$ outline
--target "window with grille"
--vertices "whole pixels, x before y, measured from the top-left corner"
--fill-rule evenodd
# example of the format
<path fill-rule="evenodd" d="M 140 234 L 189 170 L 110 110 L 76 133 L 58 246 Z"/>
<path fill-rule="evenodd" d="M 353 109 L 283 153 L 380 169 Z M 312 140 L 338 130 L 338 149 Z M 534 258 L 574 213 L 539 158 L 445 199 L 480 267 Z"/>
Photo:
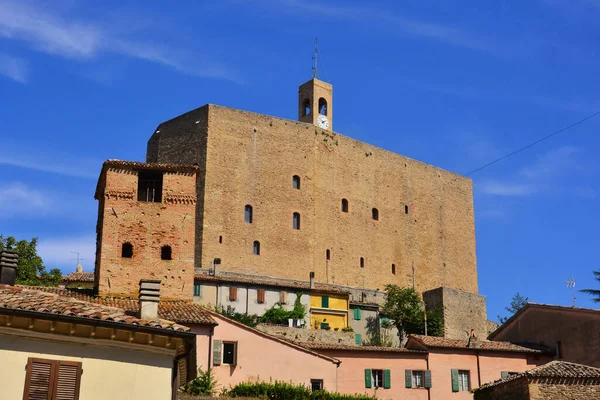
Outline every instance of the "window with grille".
<path fill-rule="evenodd" d="M 161 202 L 162 200 L 163 172 L 147 171 L 138 171 L 138 201 L 147 202 Z"/>
<path fill-rule="evenodd" d="M 321 379 L 311 379 L 311 389 L 312 391 L 316 391 L 323 390 L 323 380 Z"/>
<path fill-rule="evenodd" d="M 29 358 L 27 366 L 25 382 L 24 395 L 25 400 L 41 399 L 56 400 L 78 400 L 79 396 L 80 382 L 82 370 L 82 364 L 78 362 L 50 360 L 35 358 Z"/>

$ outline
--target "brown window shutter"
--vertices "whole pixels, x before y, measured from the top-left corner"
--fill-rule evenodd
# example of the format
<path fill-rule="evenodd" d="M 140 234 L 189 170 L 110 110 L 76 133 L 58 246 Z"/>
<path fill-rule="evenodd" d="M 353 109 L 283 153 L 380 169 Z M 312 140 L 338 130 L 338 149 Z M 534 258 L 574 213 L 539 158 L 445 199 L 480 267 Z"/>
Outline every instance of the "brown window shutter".
<path fill-rule="evenodd" d="M 257 302 L 262 304 L 263 303 L 265 302 L 265 289 L 258 289 L 257 292 Z"/>
<path fill-rule="evenodd" d="M 29 358 L 28 360 L 23 400 L 51 400 L 53 389 L 52 385 L 54 380 L 55 369 L 54 361 L 34 358 Z"/>
<path fill-rule="evenodd" d="M 237 299 L 237 288 L 235 287 L 230 287 L 229 290 L 229 300 L 232 301 L 236 301 Z"/>
<path fill-rule="evenodd" d="M 66 361 L 59 361 L 58 364 L 57 376 L 55 379 L 56 382 L 54 386 L 54 396 L 53 400 L 78 400 L 79 398 L 80 381 L 81 371 L 81 363 Z"/>
<path fill-rule="evenodd" d="M 280 294 L 280 303 L 282 304 L 286 304 L 287 302 L 287 291 L 281 291 Z"/>

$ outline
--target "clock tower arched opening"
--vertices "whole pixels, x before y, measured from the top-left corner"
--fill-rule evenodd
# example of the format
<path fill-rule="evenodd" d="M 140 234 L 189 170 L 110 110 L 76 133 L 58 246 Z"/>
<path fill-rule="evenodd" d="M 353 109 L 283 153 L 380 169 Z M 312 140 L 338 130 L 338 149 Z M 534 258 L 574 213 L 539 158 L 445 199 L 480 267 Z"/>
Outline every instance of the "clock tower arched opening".
<path fill-rule="evenodd" d="M 298 108 L 298 120 L 306 123 L 310 123 L 326 130 L 332 130 L 332 119 L 333 115 L 332 104 L 332 85 L 318 79 L 314 78 L 299 87 Z"/>

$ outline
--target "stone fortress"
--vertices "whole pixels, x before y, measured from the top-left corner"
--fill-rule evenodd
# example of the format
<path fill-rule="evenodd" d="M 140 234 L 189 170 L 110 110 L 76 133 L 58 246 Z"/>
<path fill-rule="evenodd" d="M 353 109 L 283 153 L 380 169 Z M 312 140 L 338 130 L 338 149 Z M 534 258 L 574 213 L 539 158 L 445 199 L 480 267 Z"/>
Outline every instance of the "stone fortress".
<path fill-rule="evenodd" d="M 125 288 L 136 286 L 140 278 L 153 277 L 162 281 L 162 291 L 167 297 L 191 299 L 195 271 L 214 271 L 217 266 L 225 273 L 272 279 L 307 281 L 311 272 L 316 282 L 380 294 L 386 284 L 414 285 L 429 307 L 442 307 L 444 311 L 446 337 L 466 337 L 472 328 L 482 337 L 487 336 L 485 298 L 478 294 L 472 183 L 469 179 L 333 132 L 333 86 L 313 78 L 299 87 L 297 121 L 208 104 L 159 125 L 148 142 L 146 163 L 109 160 L 104 165 L 96 193 L 99 202 L 98 245 L 95 275 L 97 291 L 107 295 L 130 295 Z"/>

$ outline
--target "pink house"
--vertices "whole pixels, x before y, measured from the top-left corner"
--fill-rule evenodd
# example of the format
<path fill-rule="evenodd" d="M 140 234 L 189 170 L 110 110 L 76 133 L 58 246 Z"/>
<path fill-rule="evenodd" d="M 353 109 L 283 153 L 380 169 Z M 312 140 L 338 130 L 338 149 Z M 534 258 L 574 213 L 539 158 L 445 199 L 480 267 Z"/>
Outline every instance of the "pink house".
<path fill-rule="evenodd" d="M 202 369 L 212 368 L 220 386 L 229 387 L 245 381 L 264 381 L 277 380 L 302 384 L 315 389 L 322 388 L 331 391 L 338 391 L 336 375 L 340 361 L 330 356 L 309 349 L 262 332 L 217 314 L 209 311 L 219 325 L 212 327 L 190 325 L 192 332 L 197 333 L 197 365 Z"/>

